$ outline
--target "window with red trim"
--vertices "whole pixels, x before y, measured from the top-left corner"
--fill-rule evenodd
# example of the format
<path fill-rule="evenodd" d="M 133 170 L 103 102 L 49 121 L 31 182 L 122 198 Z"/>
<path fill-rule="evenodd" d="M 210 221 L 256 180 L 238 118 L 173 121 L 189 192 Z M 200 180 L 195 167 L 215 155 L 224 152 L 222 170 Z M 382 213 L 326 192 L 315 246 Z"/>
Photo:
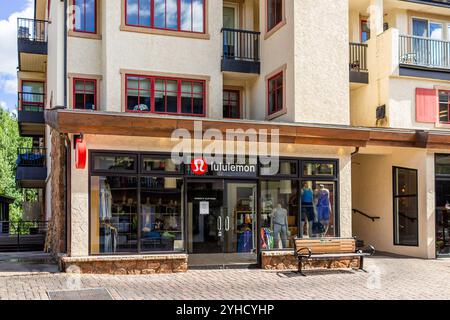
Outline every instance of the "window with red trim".
<path fill-rule="evenodd" d="M 271 115 L 283 110 L 284 105 L 283 86 L 283 71 L 268 80 L 268 115 Z"/>
<path fill-rule="evenodd" d="M 97 85 L 96 80 L 88 79 L 74 79 L 73 88 L 74 86 L 73 109 L 97 110 L 97 95 L 96 91 Z"/>
<path fill-rule="evenodd" d="M 440 123 L 450 124 L 450 91 L 439 91 L 439 119 Z"/>
<path fill-rule="evenodd" d="M 73 15 L 74 13 L 74 31 L 88 33 L 97 33 L 97 10 L 96 6 L 97 4 L 97 0 L 73 0 L 74 10 Z"/>
<path fill-rule="evenodd" d="M 283 21 L 283 1 L 285 0 L 267 0 L 267 31 L 271 30 Z"/>
<path fill-rule="evenodd" d="M 224 118 L 235 119 L 240 119 L 240 91 L 236 90 L 224 90 L 223 93 L 223 116 Z"/>
<path fill-rule="evenodd" d="M 201 116 L 205 116 L 205 104 L 206 98 L 205 85 L 205 81 L 185 79 L 145 76 L 126 75 L 126 112 L 141 112 Z"/>
<path fill-rule="evenodd" d="M 205 33 L 205 0 L 127 0 L 126 3 L 125 13 L 126 25 L 168 30 L 199 33 Z"/>

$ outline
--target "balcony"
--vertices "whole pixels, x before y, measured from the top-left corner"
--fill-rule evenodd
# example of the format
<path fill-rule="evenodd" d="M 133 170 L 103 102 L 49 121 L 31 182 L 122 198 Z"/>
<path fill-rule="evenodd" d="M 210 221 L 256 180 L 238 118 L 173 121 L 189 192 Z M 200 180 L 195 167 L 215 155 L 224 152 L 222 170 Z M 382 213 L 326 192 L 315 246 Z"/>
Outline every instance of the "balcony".
<path fill-rule="evenodd" d="M 19 69 L 21 71 L 45 72 L 48 48 L 48 21 L 20 18 L 18 18 L 18 31 L 17 35 L 18 39 Z"/>
<path fill-rule="evenodd" d="M 45 187 L 45 182 L 47 177 L 46 158 L 46 148 L 18 148 L 18 154 L 16 176 L 16 182 L 19 188 L 39 189 Z"/>
<path fill-rule="evenodd" d="M 26 137 L 39 137 L 44 135 L 45 131 L 44 107 L 45 103 L 45 94 L 32 93 L 18 92 L 18 116 L 19 132 L 21 136 Z"/>
<path fill-rule="evenodd" d="M 407 76 L 438 79 L 450 81 L 450 42 L 448 41 L 438 40 L 414 36 L 400 35 L 399 38 L 399 53 L 400 75 Z"/>
<path fill-rule="evenodd" d="M 366 44 L 354 43 L 350 43 L 349 47 L 350 51 L 349 57 L 350 57 L 349 65 L 350 73 L 350 83 L 369 84 L 369 78 L 367 60 L 367 51 L 368 45 Z"/>
<path fill-rule="evenodd" d="M 252 74 L 260 74 L 260 32 L 224 28 L 222 29 L 223 37 L 223 52 L 221 70 L 225 72 L 230 72 Z"/>

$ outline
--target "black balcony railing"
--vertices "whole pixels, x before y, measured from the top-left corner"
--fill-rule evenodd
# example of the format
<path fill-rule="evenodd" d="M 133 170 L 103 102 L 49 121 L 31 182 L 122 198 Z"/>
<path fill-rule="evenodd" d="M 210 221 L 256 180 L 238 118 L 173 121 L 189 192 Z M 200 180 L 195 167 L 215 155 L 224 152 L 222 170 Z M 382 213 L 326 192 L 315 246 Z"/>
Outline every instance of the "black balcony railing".
<path fill-rule="evenodd" d="M 46 159 L 46 148 L 20 148 L 18 149 L 18 153 L 17 166 L 20 167 L 45 167 Z"/>
<path fill-rule="evenodd" d="M 0 221 L 0 252 L 27 251 L 43 251 L 44 249 L 46 235 L 48 228 L 48 221 L 21 221 Z"/>
<path fill-rule="evenodd" d="M 35 112 L 42 113 L 44 112 L 45 98 L 45 94 L 37 93 L 33 93 L 19 92 L 18 95 L 18 104 L 19 112 Z"/>
<path fill-rule="evenodd" d="M 354 43 L 350 43 L 350 70 L 353 71 L 362 72 L 366 72 L 368 71 L 367 60 L 367 44 Z"/>
<path fill-rule="evenodd" d="M 260 61 L 259 49 L 260 37 L 260 33 L 258 32 L 243 30 L 232 29 L 222 28 L 223 38 L 223 59 L 234 59 L 251 61 L 256 62 Z"/>
<path fill-rule="evenodd" d="M 409 36 L 401 35 L 399 41 L 399 54 L 400 64 L 429 68 L 446 69 L 450 70 L 450 42 L 446 41 L 414 36 Z"/>
<path fill-rule="evenodd" d="M 24 18 L 18 18 L 18 40 L 24 40 L 36 42 L 47 42 L 48 32 L 48 21 L 30 19 Z"/>
<path fill-rule="evenodd" d="M 223 46 L 222 67 L 222 71 L 227 71 L 249 73 L 260 73 L 260 32 L 224 28 L 222 29 L 223 37 Z"/>

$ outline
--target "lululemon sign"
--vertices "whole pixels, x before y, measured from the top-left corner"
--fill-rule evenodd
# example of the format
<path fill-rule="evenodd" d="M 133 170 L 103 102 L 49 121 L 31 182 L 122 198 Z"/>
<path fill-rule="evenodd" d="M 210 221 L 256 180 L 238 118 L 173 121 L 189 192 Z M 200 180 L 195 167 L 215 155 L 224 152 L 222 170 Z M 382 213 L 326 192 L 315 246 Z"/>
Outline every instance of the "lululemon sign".
<path fill-rule="evenodd" d="M 86 165 L 86 160 L 87 156 L 86 151 L 87 150 L 86 146 L 86 142 L 81 139 L 82 138 L 77 138 L 76 141 L 75 161 L 75 165 L 77 169 L 85 169 Z"/>
<path fill-rule="evenodd" d="M 192 172 L 196 175 L 204 175 L 206 172 L 208 168 L 208 166 L 206 160 L 203 158 L 193 158 L 191 162 L 191 168 Z"/>

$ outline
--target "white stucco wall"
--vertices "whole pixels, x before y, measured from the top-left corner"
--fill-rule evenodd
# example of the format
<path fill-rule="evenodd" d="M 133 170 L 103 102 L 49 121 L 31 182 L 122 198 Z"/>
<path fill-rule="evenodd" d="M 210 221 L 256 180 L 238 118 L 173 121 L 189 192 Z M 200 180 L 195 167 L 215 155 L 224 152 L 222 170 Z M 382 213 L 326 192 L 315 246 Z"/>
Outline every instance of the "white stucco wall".
<path fill-rule="evenodd" d="M 349 94 L 349 71 L 348 67 L 349 55 L 349 35 L 348 0 L 337 0 L 333 1 L 323 0 L 294 1 L 295 26 L 294 31 L 295 53 L 294 51 L 295 75 L 295 122 L 346 124 L 350 123 Z"/>
<path fill-rule="evenodd" d="M 374 222 L 358 214 L 353 215 L 353 234 L 367 243 L 374 246 L 376 250 L 404 255 L 426 258 L 435 258 L 435 252 L 435 214 L 434 210 L 435 206 L 434 194 L 435 190 L 434 167 L 434 153 L 429 153 L 423 149 L 372 148 L 367 151 L 363 149 L 361 154 L 354 157 L 352 163 L 353 174 L 352 179 L 353 207 L 371 216 L 378 216 L 382 218 Z M 419 246 L 415 247 L 394 245 L 394 230 L 393 195 L 393 180 L 392 171 L 394 166 L 418 170 L 418 200 Z"/>

